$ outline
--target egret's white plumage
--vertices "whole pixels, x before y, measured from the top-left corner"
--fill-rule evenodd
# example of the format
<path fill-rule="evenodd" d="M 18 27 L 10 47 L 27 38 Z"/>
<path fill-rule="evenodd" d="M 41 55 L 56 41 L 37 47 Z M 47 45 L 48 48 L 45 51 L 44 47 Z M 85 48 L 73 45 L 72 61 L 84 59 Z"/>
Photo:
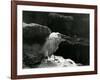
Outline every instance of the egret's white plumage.
<path fill-rule="evenodd" d="M 44 53 L 45 57 L 48 57 L 46 58 L 51 57 L 52 54 L 59 48 L 59 44 L 63 41 L 65 40 L 63 39 L 62 39 L 59 32 L 52 32 L 48 37 L 46 40 L 45 44 L 44 44 L 42 49 L 42 53 Z"/>
<path fill-rule="evenodd" d="M 57 32 L 52 32 L 49 36 L 48 38 L 50 39 L 55 38 L 59 38 L 59 36 L 57 36 L 61 33 Z"/>

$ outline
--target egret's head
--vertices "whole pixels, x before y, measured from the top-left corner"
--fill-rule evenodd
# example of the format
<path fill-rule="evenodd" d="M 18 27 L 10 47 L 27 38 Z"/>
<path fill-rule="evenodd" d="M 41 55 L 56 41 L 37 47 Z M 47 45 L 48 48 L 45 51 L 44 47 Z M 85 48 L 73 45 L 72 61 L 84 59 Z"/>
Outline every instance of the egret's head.
<path fill-rule="evenodd" d="M 66 40 L 68 37 L 67 36 L 62 34 L 58 32 L 53 32 L 49 35 L 49 39 L 56 39 L 62 41 L 66 41 Z"/>

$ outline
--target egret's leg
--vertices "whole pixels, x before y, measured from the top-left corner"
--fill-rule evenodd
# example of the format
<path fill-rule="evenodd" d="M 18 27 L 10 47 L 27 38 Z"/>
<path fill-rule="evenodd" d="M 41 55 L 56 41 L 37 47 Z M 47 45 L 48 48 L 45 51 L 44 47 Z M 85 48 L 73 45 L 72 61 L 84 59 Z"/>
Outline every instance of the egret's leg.
<path fill-rule="evenodd" d="M 45 56 L 45 63 L 49 62 L 48 61 L 48 51 L 46 51 Z"/>
<path fill-rule="evenodd" d="M 45 63 L 49 62 L 48 61 L 48 57 L 46 55 L 45 59 Z"/>
<path fill-rule="evenodd" d="M 54 62 L 56 59 L 54 54 L 54 56 Z"/>
<path fill-rule="evenodd" d="M 54 61 L 58 61 L 57 60 L 55 56 L 54 54 Z"/>

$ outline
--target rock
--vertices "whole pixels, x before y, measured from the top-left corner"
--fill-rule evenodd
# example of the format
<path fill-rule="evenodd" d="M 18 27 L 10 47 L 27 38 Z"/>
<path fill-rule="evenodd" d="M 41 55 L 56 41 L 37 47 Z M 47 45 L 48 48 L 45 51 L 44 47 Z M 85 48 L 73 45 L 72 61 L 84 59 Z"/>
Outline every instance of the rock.
<path fill-rule="evenodd" d="M 29 24 L 23 23 L 23 67 L 27 67 L 25 66 L 30 67 L 35 67 L 39 64 L 40 64 L 43 58 L 44 58 L 44 54 L 42 53 L 41 55 L 40 51 L 46 39 L 50 33 L 52 31 L 46 26 L 45 26 L 33 23 Z"/>
<path fill-rule="evenodd" d="M 41 62 L 41 64 L 40 64 L 35 68 L 44 68 L 57 67 L 74 67 L 78 66 L 73 60 L 69 59 L 64 59 L 64 58 L 60 56 L 56 56 L 52 55 L 49 59 L 49 60 L 46 64 L 45 62 Z"/>

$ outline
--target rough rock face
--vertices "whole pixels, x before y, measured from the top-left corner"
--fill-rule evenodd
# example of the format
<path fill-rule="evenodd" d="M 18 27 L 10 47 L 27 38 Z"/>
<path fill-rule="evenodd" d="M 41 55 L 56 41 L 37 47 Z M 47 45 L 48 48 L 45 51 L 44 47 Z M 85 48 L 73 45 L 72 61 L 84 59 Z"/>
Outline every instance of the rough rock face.
<path fill-rule="evenodd" d="M 23 24 L 23 67 L 27 66 L 28 67 L 36 67 L 37 64 L 41 62 L 44 57 L 44 54 L 42 53 L 40 53 L 40 51 L 46 39 L 50 33 L 51 31 L 48 27 L 37 24 L 32 24 L 34 23 L 30 24 Z"/>
<path fill-rule="evenodd" d="M 39 68 L 43 68 L 54 67 L 74 67 L 82 65 L 80 63 L 80 65 L 75 63 L 73 60 L 69 59 L 64 59 L 64 58 L 60 56 L 56 56 L 52 55 L 48 60 L 48 62 L 47 63 L 43 62 L 40 62 L 42 63 L 35 67 Z M 54 58 L 55 56 L 55 60 Z"/>
<path fill-rule="evenodd" d="M 41 25 L 33 23 L 29 24 L 23 24 L 24 28 L 23 26 L 23 43 L 30 44 L 37 43 L 42 45 L 42 43 L 43 45 L 45 41 L 48 36 L 51 32 L 51 30 L 46 26 Z"/>

